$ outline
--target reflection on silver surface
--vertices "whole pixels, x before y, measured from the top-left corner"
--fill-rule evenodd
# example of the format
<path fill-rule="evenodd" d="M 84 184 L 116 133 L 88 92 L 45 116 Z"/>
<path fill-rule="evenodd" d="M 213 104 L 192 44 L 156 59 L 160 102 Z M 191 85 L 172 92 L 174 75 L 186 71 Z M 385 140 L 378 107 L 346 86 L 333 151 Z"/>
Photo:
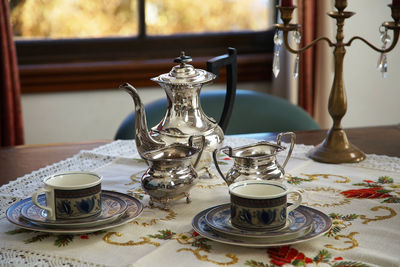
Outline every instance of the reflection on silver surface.
<path fill-rule="evenodd" d="M 214 163 L 218 172 L 228 185 L 239 181 L 259 179 L 260 180 L 277 180 L 282 178 L 285 172 L 284 169 L 291 155 L 295 142 L 295 135 L 292 131 L 278 134 L 276 144 L 264 141 L 240 147 L 234 148 L 227 146 L 217 149 L 213 153 L 213 157 Z M 219 166 L 217 158 L 220 152 L 221 152 L 234 159 L 234 163 L 231 169 L 224 175 Z M 286 159 L 282 165 L 277 161 L 276 157 L 278 153 L 286 149 L 285 147 L 281 146 L 281 137 L 289 134 L 291 138 L 291 144 Z"/>
<path fill-rule="evenodd" d="M 200 91 L 202 86 L 213 82 L 216 77 L 213 73 L 208 72 L 204 70 L 196 69 L 187 63 L 192 59 L 182 54 L 174 61 L 181 64 L 174 67 L 170 72 L 151 79 L 156 82 L 165 90 L 168 102 L 166 113 L 163 119 L 149 131 L 147 125 L 144 107 L 136 90 L 133 86 L 127 83 L 120 86 L 120 88 L 124 89 L 131 95 L 135 105 L 136 116 L 135 127 L 135 136 L 137 148 L 141 155 L 145 152 L 163 147 L 175 143 L 188 144 L 189 136 L 205 136 L 205 141 L 204 150 L 196 168 L 199 171 L 209 167 L 212 160 L 212 153 L 223 141 L 225 135 L 214 119 L 205 115 L 200 105 Z"/>

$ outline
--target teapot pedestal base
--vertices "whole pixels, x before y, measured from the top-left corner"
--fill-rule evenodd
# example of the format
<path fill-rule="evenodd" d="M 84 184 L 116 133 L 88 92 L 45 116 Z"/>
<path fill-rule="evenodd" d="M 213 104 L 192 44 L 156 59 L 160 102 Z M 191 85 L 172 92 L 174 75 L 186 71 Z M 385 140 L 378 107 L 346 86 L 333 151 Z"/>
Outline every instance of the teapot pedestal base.
<path fill-rule="evenodd" d="M 157 203 L 161 205 L 162 209 L 167 210 L 171 209 L 170 208 L 169 205 L 171 201 L 175 201 L 184 198 L 186 198 L 186 202 L 188 205 L 191 201 L 190 194 L 187 192 L 184 193 L 176 196 L 172 198 L 167 197 L 157 198 L 150 196 L 149 206 L 150 205 L 152 207 Z"/>

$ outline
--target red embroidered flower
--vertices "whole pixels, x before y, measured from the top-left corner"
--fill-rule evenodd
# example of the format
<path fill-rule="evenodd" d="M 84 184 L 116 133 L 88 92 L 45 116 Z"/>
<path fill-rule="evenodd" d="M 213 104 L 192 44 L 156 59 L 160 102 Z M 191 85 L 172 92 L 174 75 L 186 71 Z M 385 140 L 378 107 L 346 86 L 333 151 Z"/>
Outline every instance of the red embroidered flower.
<path fill-rule="evenodd" d="M 334 258 L 334 261 L 343 260 L 343 258 L 341 257 L 338 257 Z"/>
<path fill-rule="evenodd" d="M 195 231 L 193 231 L 192 236 L 194 236 L 195 237 L 196 236 L 200 236 L 198 235 L 200 234 Z"/>
<path fill-rule="evenodd" d="M 83 239 L 89 239 L 89 236 L 87 235 L 81 235 L 80 238 Z"/>
<path fill-rule="evenodd" d="M 229 157 L 225 157 L 225 158 L 222 159 L 224 160 L 230 160 L 230 158 Z"/>
<path fill-rule="evenodd" d="M 364 182 L 369 183 L 374 183 L 374 181 L 372 180 L 364 180 Z"/>
<path fill-rule="evenodd" d="M 340 193 L 349 198 L 371 198 L 369 199 L 384 198 L 390 197 L 392 196 L 385 191 L 385 190 L 380 187 L 376 187 L 372 188 L 361 189 L 347 190 Z"/>
<path fill-rule="evenodd" d="M 291 246 L 283 246 L 281 247 L 271 248 L 267 251 L 272 263 L 278 266 L 282 266 L 286 264 L 291 263 L 294 261 L 301 261 L 305 263 L 313 263 L 313 260 L 307 257 L 302 253 L 295 249 L 290 247 Z"/>

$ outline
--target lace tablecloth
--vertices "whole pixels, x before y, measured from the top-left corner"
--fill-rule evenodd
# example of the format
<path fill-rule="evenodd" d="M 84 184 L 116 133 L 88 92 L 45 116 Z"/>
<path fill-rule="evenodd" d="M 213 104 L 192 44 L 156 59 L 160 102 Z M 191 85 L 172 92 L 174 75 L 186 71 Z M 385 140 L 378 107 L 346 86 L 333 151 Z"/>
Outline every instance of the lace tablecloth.
<path fill-rule="evenodd" d="M 140 187 L 140 178 L 147 166 L 140 160 L 133 141 L 116 141 L 89 151 L 82 151 L 73 157 L 26 175 L 0 188 L 0 263 L 12 266 L 28 265 L 35 266 L 214 266 L 224 265 L 260 267 L 283 266 L 399 266 L 400 262 L 400 158 L 370 155 L 362 163 L 333 165 L 314 162 L 306 157 L 306 153 L 312 146 L 297 145 L 286 169 L 285 184 L 299 190 L 303 193 L 303 205 L 309 206 L 328 214 L 333 219 L 333 225 L 330 231 L 321 237 L 299 244 L 272 248 L 248 248 L 223 244 L 203 238 L 193 231 L 191 222 L 194 215 L 209 207 L 229 202 L 228 188 L 219 176 L 213 179 L 199 179 L 197 184 L 191 191 L 192 203 L 188 204 L 183 200 L 175 201 L 168 212 L 156 207 L 150 208 L 148 204 L 149 198 Z M 103 189 L 113 190 L 131 195 L 141 200 L 145 207 L 141 216 L 131 223 L 109 230 L 89 234 L 69 235 L 59 235 L 29 231 L 19 228 L 8 222 L 5 216 L 6 209 L 15 202 L 31 196 L 41 185 L 43 178 L 54 173 L 69 170 L 84 170 L 97 172 L 103 176 Z M 255 141 L 228 137 L 224 143 L 235 147 Z M 229 158 L 221 157 L 223 171 L 226 172 L 232 163 Z M 284 155 L 279 155 L 278 159 L 282 162 Z"/>

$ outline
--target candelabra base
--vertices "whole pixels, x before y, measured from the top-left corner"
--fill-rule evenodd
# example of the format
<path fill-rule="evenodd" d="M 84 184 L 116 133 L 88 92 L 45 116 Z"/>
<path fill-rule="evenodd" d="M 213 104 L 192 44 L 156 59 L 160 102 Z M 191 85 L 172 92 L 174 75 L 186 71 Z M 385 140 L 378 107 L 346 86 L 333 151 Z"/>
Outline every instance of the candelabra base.
<path fill-rule="evenodd" d="M 344 130 L 340 129 L 332 129 L 328 131 L 328 135 L 322 143 L 310 151 L 308 155 L 311 159 L 321 162 L 328 163 L 335 163 L 333 164 L 342 163 L 352 163 L 359 162 L 365 159 L 366 155 L 359 149 L 355 146 L 351 144 L 348 140 Z"/>

